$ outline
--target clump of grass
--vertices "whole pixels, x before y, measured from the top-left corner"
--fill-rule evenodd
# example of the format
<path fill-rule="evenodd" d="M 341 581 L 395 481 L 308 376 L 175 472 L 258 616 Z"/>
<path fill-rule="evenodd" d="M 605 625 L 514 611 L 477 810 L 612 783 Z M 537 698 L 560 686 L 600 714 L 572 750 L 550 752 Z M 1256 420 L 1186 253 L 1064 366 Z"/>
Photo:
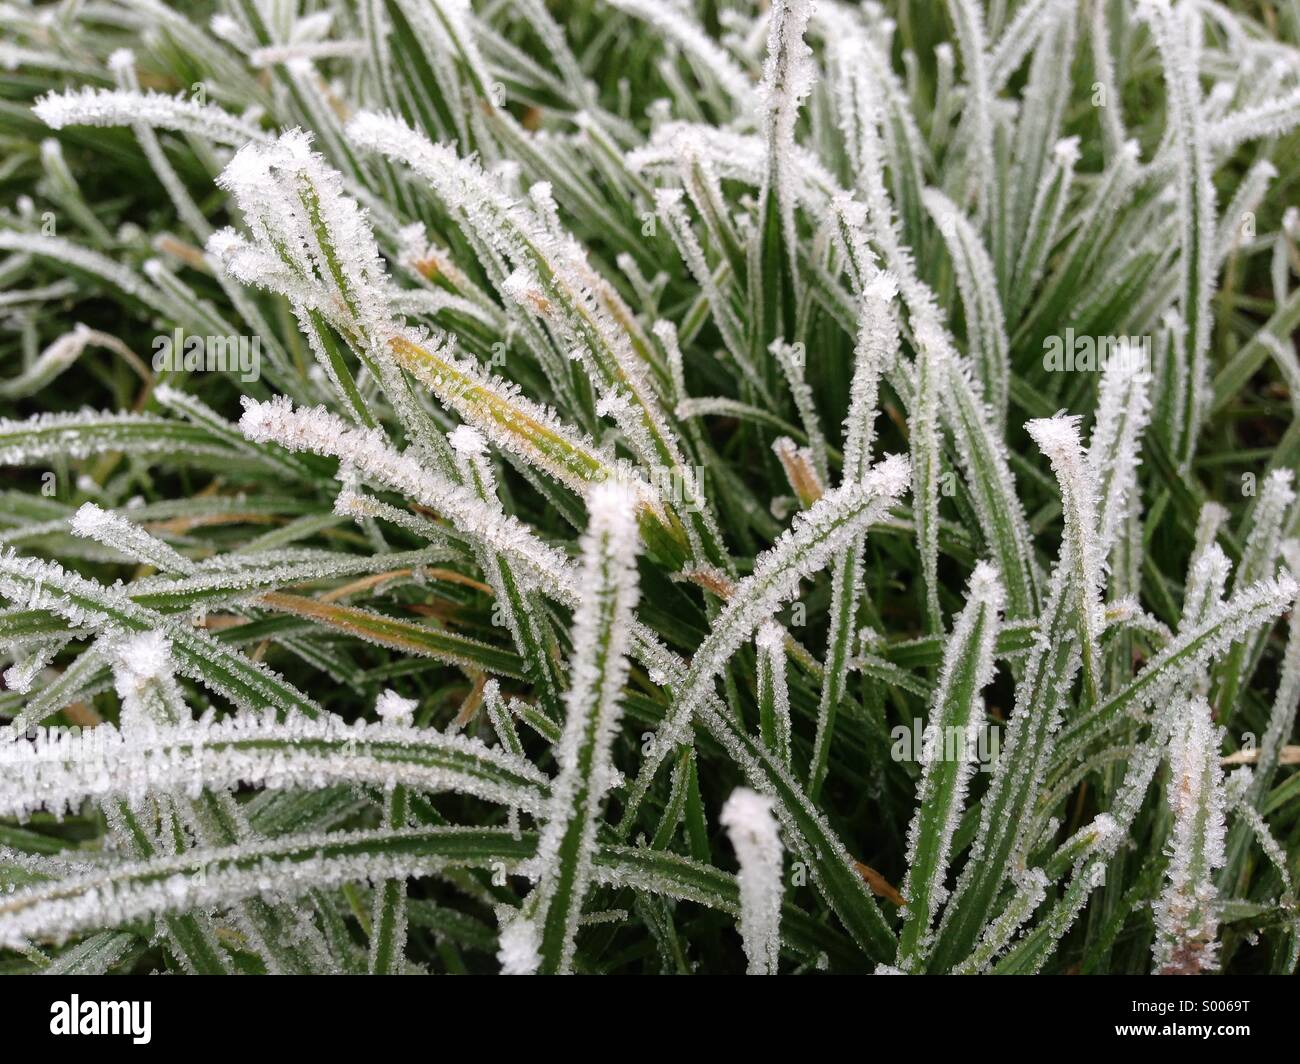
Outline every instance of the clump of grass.
<path fill-rule="evenodd" d="M 105 3 L 6 8 L 0 277 L 4 277 L 0 690 L 0 967 L 29 972 L 1294 972 L 1300 947 L 1300 800 L 1293 735 L 1300 692 L 1297 324 L 1300 32 L 1294 10 L 1147 0 L 841 4 L 392 1 Z"/>

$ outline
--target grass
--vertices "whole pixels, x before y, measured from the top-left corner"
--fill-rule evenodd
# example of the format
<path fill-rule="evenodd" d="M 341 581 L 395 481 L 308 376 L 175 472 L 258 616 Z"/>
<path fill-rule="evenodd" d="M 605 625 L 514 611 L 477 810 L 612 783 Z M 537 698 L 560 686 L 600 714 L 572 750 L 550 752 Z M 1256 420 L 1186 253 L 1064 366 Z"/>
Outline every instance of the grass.
<path fill-rule="evenodd" d="M 1280 0 L 1220 5 L 1119 0 L 849 4 L 781 0 L 276 3 L 109 1 L 5 8 L 0 123 L 0 416 L 0 969 L 6 972 L 417 973 L 1294 973 L 1300 953 L 1300 792 L 1294 718 L 1300 697 L 1299 466 L 1300 7 Z"/>

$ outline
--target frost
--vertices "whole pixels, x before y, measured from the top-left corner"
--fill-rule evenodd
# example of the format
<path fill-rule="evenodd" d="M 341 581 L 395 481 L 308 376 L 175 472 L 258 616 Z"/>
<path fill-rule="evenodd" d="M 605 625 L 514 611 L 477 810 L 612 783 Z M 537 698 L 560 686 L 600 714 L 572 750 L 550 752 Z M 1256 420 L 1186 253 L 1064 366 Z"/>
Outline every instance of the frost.
<path fill-rule="evenodd" d="M 1252 519 L 1252 527 L 1246 542 L 1242 561 L 1238 569 L 1237 586 L 1240 587 L 1251 581 L 1270 575 L 1277 558 L 1281 537 L 1296 499 L 1296 492 L 1293 486 L 1295 472 L 1285 468 L 1272 471 L 1266 477 Z"/>
<path fill-rule="evenodd" d="M 1282 748 L 1292 734 L 1300 701 L 1300 606 L 1293 606 L 1290 615 L 1287 640 L 1276 690 L 1265 732 L 1261 740 L 1251 793 L 1251 804 L 1258 804 L 1266 794 L 1281 758 Z M 1300 542 L 1290 539 L 1283 548 L 1291 573 L 1300 575 Z"/>
<path fill-rule="evenodd" d="M 429 471 L 415 456 L 396 452 L 378 430 L 353 428 L 323 408 L 297 409 L 282 397 L 263 403 L 245 398 L 240 427 L 246 437 L 255 442 L 275 442 L 294 451 L 307 451 L 340 459 L 362 476 L 432 508 L 452 519 L 461 530 L 527 566 L 535 580 L 545 581 L 569 569 L 565 556 L 542 543 L 534 534 L 514 518 L 493 510 L 470 491 Z"/>
<path fill-rule="evenodd" d="M 273 46 L 255 49 L 249 57 L 250 64 L 259 67 L 268 67 L 282 64 L 307 63 L 334 58 L 359 58 L 366 54 L 367 42 L 356 40 L 337 40 Z"/>
<path fill-rule="evenodd" d="M 899 964 L 914 971 L 928 953 L 930 929 L 935 914 L 947 896 L 946 882 L 953 839 L 960 821 L 969 784 L 975 770 L 978 736 L 985 722 L 981 691 L 992 679 L 994 670 L 993 651 L 998 631 L 998 616 L 1005 603 L 1005 591 L 995 568 L 980 561 L 970 579 L 967 602 L 955 621 L 945 652 L 940 678 L 930 707 L 929 720 L 922 741 L 922 774 L 917 793 L 917 810 L 909 828 L 907 855 L 908 875 L 901 892 L 907 900 L 905 925 L 899 948 Z"/>
<path fill-rule="evenodd" d="M 989 924 L 972 954 L 955 969 L 956 974 L 968 974 L 984 972 L 996 956 L 1011 944 L 1016 934 L 1032 915 L 1045 898 L 1049 884 L 1046 874 L 1041 869 L 1033 868 L 1016 878 L 1015 891 L 1003 912 Z"/>
<path fill-rule="evenodd" d="M 1162 974 L 1199 974 L 1217 967 L 1217 933 L 1220 903 L 1213 873 L 1225 863 L 1225 812 L 1224 783 L 1218 755 L 1221 731 L 1212 724 L 1210 706 L 1200 698 L 1185 707 L 1171 737 L 1169 803 L 1173 821 L 1168 850 L 1170 856 L 1164 892 L 1154 907 L 1157 939 L 1154 949 L 1156 970 Z"/>
<path fill-rule="evenodd" d="M 141 125 L 184 132 L 221 144 L 236 146 L 265 139 L 265 134 L 253 125 L 240 121 L 221 108 L 210 104 L 201 104 L 181 96 L 174 97 L 128 90 L 84 89 L 78 92 L 52 93 L 40 98 L 32 108 L 37 117 L 55 130 L 73 126 L 128 126 Z"/>
<path fill-rule="evenodd" d="M 497 958 L 501 966 L 500 970 L 502 975 L 530 975 L 536 973 L 541 963 L 539 948 L 540 942 L 535 922 L 518 916 L 504 925 L 500 934 Z"/>
<path fill-rule="evenodd" d="M 0 228 L 0 250 L 40 255 L 107 281 L 125 294 L 148 304 L 158 300 L 158 293 L 132 270 L 103 254 L 58 236 L 19 232 Z"/>
<path fill-rule="evenodd" d="M 722 956 L 734 921 L 751 971 L 1016 974 L 1132 963 L 1109 939 L 1146 919 L 1157 971 L 1239 969 L 1243 941 L 1279 971 L 1300 959 L 1286 776 L 1300 695 L 1299 516 L 1287 413 L 1300 410 L 1292 137 L 1300 125 L 1300 55 L 1285 25 L 1217 0 L 947 0 L 937 6 L 798 0 L 723 5 L 616 0 L 598 6 L 446 0 L 223 4 L 203 18 L 162 0 L 2 7 L 0 66 L 31 90 L 6 139 L 14 191 L 0 217 L 0 316 L 9 335 L 0 418 L 0 647 L 0 968 L 89 974 L 115 970 L 326 972 L 702 970 Z M 152 345 L 253 346 L 253 375 L 198 374 L 148 355 Z M 1074 347 L 1075 369 L 1056 369 L 1054 341 Z M 28 854 L 35 830 L 61 853 Z"/>
<path fill-rule="evenodd" d="M 635 563 L 638 548 L 634 495 L 611 482 L 594 489 L 588 501 L 589 525 L 583 538 L 580 586 L 584 590 L 573 623 L 574 654 L 570 664 L 570 688 L 565 701 L 565 724 L 555 755 L 560 768 L 553 786 L 547 821 L 538 843 L 537 861 L 542 874 L 529 909 L 541 926 L 545 970 L 552 973 L 570 971 L 583 901 L 590 885 L 600 812 L 615 775 L 611 749 L 622 713 L 621 692 L 628 673 L 627 656 L 631 648 L 631 621 L 639 593 Z"/>
<path fill-rule="evenodd" d="M 398 831 L 312 832 L 233 846 L 191 850 L 83 873 L 52 886 L 41 883 L 6 895 L 6 917 L 0 924 L 0 946 L 14 949 L 30 939 L 47 937 L 60 942 L 82 930 L 127 924 L 159 914 L 209 911 L 252 898 L 292 900 L 312 892 L 370 880 L 434 874 L 457 863 L 437 854 L 438 833 L 456 828 Z M 386 850 L 385 843 L 405 843 L 408 852 Z"/>
<path fill-rule="evenodd" d="M 1102 566 L 1107 564 L 1126 517 L 1137 509 L 1138 477 L 1141 441 L 1150 417 L 1149 373 L 1126 343 L 1112 355 L 1102 376 L 1096 421 L 1088 453 L 1090 472 L 1096 483 L 1097 529 L 1097 554 Z"/>
<path fill-rule="evenodd" d="M 790 169 L 794 161 L 795 128 L 801 103 L 811 92 L 815 79 L 815 69 L 810 48 L 804 38 L 813 9 L 812 0 L 776 0 L 769 17 L 767 50 L 759 92 L 763 103 L 762 127 L 768 154 L 768 168 L 762 196 L 775 195 L 778 200 L 783 231 L 791 255 L 795 244 L 793 195 L 788 187 Z"/>
<path fill-rule="evenodd" d="M 78 807 L 83 800 L 121 798 L 135 803 L 154 793 L 196 797 L 204 790 L 230 790 L 242 784 L 273 789 L 314 789 L 341 783 L 389 788 L 399 785 L 431 793 L 449 790 L 535 813 L 543 810 L 550 782 L 527 761 L 473 739 L 412 727 L 408 719 L 349 724 L 331 716 L 313 720 L 290 714 L 279 723 L 260 714 L 238 714 L 219 721 L 163 722 L 142 702 L 139 709 L 153 720 L 132 719 L 133 727 L 122 732 L 105 723 L 81 736 L 50 732 L 35 743 L 0 743 L 0 763 L 5 771 L 0 786 L 0 815 L 25 818 L 41 808 L 58 814 Z M 151 644 L 150 673 L 129 664 L 124 652 L 118 653 L 117 682 L 125 697 L 145 696 L 153 685 L 170 677 L 164 658 L 165 640 Z"/>
<path fill-rule="evenodd" d="M 760 627 L 755 637 L 755 642 L 758 652 L 757 693 L 760 715 L 760 729 L 764 741 L 780 761 L 789 769 L 791 761 L 792 737 L 791 709 L 786 667 L 786 632 L 778 623 L 768 622 Z"/>
<path fill-rule="evenodd" d="M 748 962 L 748 975 L 776 975 L 778 966 L 780 913 L 782 890 L 782 848 L 771 800 L 743 787 L 733 791 L 719 814 L 719 821 L 726 830 L 740 865 L 738 876 L 741 902 L 741 934 Z"/>
<path fill-rule="evenodd" d="M 392 690 L 384 690 L 376 701 L 375 713 L 383 722 L 401 725 L 409 725 L 413 722 L 414 714 L 418 706 L 418 701 L 400 696 Z"/>
<path fill-rule="evenodd" d="M 754 88 L 745 74 L 726 51 L 716 45 L 696 22 L 683 11 L 652 0 L 609 0 L 610 7 L 654 24 L 675 44 L 683 50 L 701 70 L 706 71 L 724 87 L 742 113 L 756 110 L 757 105 Z"/>
<path fill-rule="evenodd" d="M 119 645 L 116 651 L 117 660 L 113 666 L 119 694 L 124 699 L 128 699 L 150 685 L 170 676 L 174 670 L 170 644 L 166 637 L 160 632 L 145 632 L 130 638 Z"/>
<path fill-rule="evenodd" d="M 0 396 L 11 399 L 28 397 L 49 385 L 77 362 L 85 351 L 92 347 L 104 347 L 130 361 L 135 358 L 130 349 L 114 336 L 90 328 L 79 322 L 69 331 L 50 343 L 40 354 L 35 361 L 20 374 L 0 382 Z"/>
<path fill-rule="evenodd" d="M 1217 610 L 1223 601 L 1232 564 L 1218 544 L 1211 544 L 1194 558 L 1188 574 L 1180 630 L 1185 630 L 1198 624 Z"/>
<path fill-rule="evenodd" d="M 938 555 L 940 478 L 942 474 L 941 433 L 939 412 L 940 398 L 948 376 L 952 353 L 940 331 L 923 322 L 915 328 L 918 352 L 909 436 L 913 477 L 913 509 L 917 543 L 924 585 L 927 621 L 931 630 L 942 631 L 943 619 L 938 594 Z"/>
<path fill-rule="evenodd" d="M 1096 492 L 1095 474 L 1086 461 L 1080 438 L 1078 418 L 1058 416 L 1050 419 L 1037 419 L 1026 423 L 1026 430 L 1050 460 L 1060 485 L 1065 516 L 1061 569 L 1072 568 L 1073 608 L 1081 644 L 1083 669 L 1089 702 L 1096 702 L 1100 689 L 1100 634 L 1104 624 L 1104 615 L 1101 603 L 1103 556 L 1097 530 Z"/>
<path fill-rule="evenodd" d="M 1005 421 L 1009 398 L 1009 345 L 995 270 L 976 230 L 953 203 L 935 189 L 925 191 L 923 200 L 947 245 L 956 274 L 965 312 L 969 356 L 976 364 L 984 395 L 994 412 L 997 425 Z"/>
<path fill-rule="evenodd" d="M 976 195 L 981 205 L 981 214 L 986 209 L 989 179 L 994 172 L 993 141 L 993 95 L 989 75 L 987 43 L 982 9 L 972 0 L 951 0 L 948 6 L 956 30 L 970 95 L 969 130 L 971 158 L 968 164 L 967 188 Z"/>
<path fill-rule="evenodd" d="M 1198 75 L 1200 34 L 1192 10 L 1183 5 L 1173 6 L 1162 0 L 1139 6 L 1139 15 L 1150 20 L 1164 65 L 1169 117 L 1177 160 L 1177 207 L 1180 251 L 1179 260 L 1181 287 L 1178 310 L 1187 329 L 1185 342 L 1178 346 L 1179 371 L 1186 373 L 1186 392 L 1182 407 L 1181 437 L 1178 443 L 1178 459 L 1185 464 L 1194 449 L 1207 400 L 1207 352 L 1210 344 L 1211 308 L 1215 269 L 1215 199 L 1209 143 Z"/>
<path fill-rule="evenodd" d="M 72 519 L 71 528 L 75 535 L 95 540 L 119 552 L 129 558 L 151 565 L 164 572 L 179 573 L 192 573 L 196 567 L 194 563 L 126 518 L 88 502 L 81 506 Z"/>
<path fill-rule="evenodd" d="M 732 654 L 797 591 L 800 579 L 817 571 L 860 530 L 882 517 L 906 489 L 909 481 L 908 463 L 901 456 L 889 456 L 873 467 L 861 484 L 848 483 L 823 496 L 812 508 L 797 517 L 795 523 L 757 562 L 752 575 L 739 583 L 713 625 L 709 636 L 696 652 L 682 687 L 639 778 L 648 778 L 683 735 L 694 711 L 711 693 L 714 680 Z"/>

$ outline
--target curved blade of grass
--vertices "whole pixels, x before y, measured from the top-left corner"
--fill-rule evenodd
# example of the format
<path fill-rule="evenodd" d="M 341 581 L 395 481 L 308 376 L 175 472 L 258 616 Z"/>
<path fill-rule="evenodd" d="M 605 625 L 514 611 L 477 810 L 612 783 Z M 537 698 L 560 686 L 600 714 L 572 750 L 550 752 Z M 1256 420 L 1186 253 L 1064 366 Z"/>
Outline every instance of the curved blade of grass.
<path fill-rule="evenodd" d="M 1148 708 L 1167 696 L 1175 687 L 1202 668 L 1208 660 L 1222 654 L 1235 642 L 1262 625 L 1271 622 L 1292 604 L 1300 587 L 1290 576 L 1284 575 L 1275 580 L 1263 580 L 1233 594 L 1230 599 L 1199 624 L 1178 634 L 1153 658 L 1131 682 L 1063 730 L 1057 744 L 1061 760 L 1073 756 L 1109 729 L 1122 715 Z"/>
<path fill-rule="evenodd" d="M 376 644 L 467 668 L 519 678 L 524 674 L 522 663 L 514 652 L 447 631 L 397 619 L 360 607 L 341 606 L 316 599 L 276 592 L 262 594 L 256 601 L 269 609 L 309 620 L 333 630 L 346 633 Z"/>
<path fill-rule="evenodd" d="M 907 877 L 901 890 L 908 903 L 899 942 L 898 965 L 908 971 L 921 967 L 929 950 L 928 936 L 932 920 L 946 893 L 945 883 L 952 844 L 975 763 L 973 757 L 978 730 L 985 723 L 981 693 L 993 677 L 993 652 L 999 625 L 998 613 L 1005 595 L 994 569 L 986 563 L 980 563 L 972 576 L 966 606 L 958 616 L 946 648 L 940 680 L 931 708 L 924 739 L 926 756 L 918 792 L 918 805 L 908 834 Z"/>
<path fill-rule="evenodd" d="M 180 671 L 241 707 L 261 711 L 271 708 L 280 713 L 298 712 L 315 717 L 323 712 L 317 703 L 269 669 L 238 654 L 205 633 L 134 604 L 120 588 L 108 588 L 63 570 L 60 566 L 8 553 L 0 555 L 0 595 L 33 608 L 52 611 L 66 618 L 72 628 L 111 629 L 127 632 L 163 631 L 169 636 Z"/>
<path fill-rule="evenodd" d="M 542 810 L 550 788 L 547 779 L 528 762 L 460 736 L 390 724 L 347 724 L 332 716 L 313 721 L 296 715 L 279 723 L 248 715 L 237 715 L 215 723 L 187 723 L 157 728 L 142 736 L 125 736 L 110 725 L 102 725 L 63 745 L 6 744 L 0 753 L 6 772 L 0 787 L 1 815 L 25 817 L 41 807 L 60 812 L 87 799 L 138 799 L 152 793 L 179 793 L 191 789 L 230 790 L 241 784 L 288 789 L 342 784 L 402 785 L 416 791 L 455 791 L 535 813 Z"/>
<path fill-rule="evenodd" d="M 589 528 L 584 536 L 581 585 L 585 591 L 575 615 L 573 637 L 575 652 L 571 665 L 572 686 L 566 699 L 566 722 L 556 756 L 560 767 L 538 852 L 541 877 L 536 890 L 525 905 L 526 917 L 539 928 L 540 971 L 546 975 L 571 971 L 581 907 L 589 885 L 600 813 L 613 771 L 611 748 L 621 716 L 620 693 L 627 675 L 631 620 L 638 597 L 633 496 L 612 484 L 591 495 Z"/>

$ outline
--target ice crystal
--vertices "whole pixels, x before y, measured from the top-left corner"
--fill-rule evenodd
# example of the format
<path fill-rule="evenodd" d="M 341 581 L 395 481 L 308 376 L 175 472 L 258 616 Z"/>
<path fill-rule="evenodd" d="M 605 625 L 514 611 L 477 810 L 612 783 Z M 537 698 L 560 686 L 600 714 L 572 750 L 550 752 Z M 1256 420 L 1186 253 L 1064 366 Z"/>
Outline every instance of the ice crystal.
<path fill-rule="evenodd" d="M 728 798 L 719 815 L 720 822 L 727 831 L 740 866 L 739 879 L 741 903 L 741 933 L 748 961 L 748 974 L 764 975 L 777 974 L 780 923 L 782 848 L 771 801 L 746 788 L 737 788 Z"/>
<path fill-rule="evenodd" d="M 1198 699 L 1186 706 L 1171 738 L 1169 803 L 1173 819 L 1165 890 L 1154 911 L 1158 933 L 1155 951 L 1157 971 L 1166 974 L 1194 974 L 1214 969 L 1217 964 L 1217 935 L 1219 898 L 1212 875 L 1225 862 L 1225 806 L 1223 776 L 1218 760 L 1220 733 L 1211 721 L 1209 705 Z"/>

